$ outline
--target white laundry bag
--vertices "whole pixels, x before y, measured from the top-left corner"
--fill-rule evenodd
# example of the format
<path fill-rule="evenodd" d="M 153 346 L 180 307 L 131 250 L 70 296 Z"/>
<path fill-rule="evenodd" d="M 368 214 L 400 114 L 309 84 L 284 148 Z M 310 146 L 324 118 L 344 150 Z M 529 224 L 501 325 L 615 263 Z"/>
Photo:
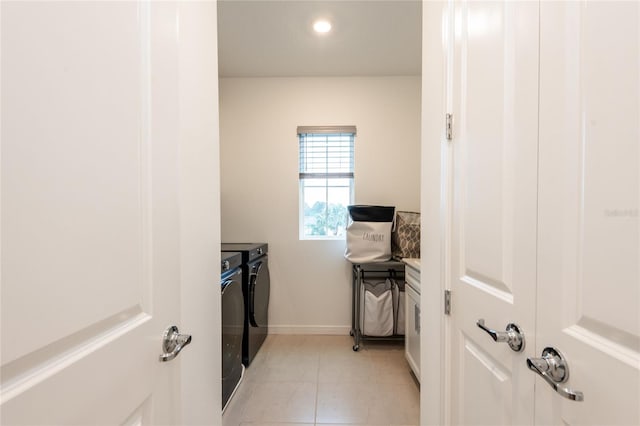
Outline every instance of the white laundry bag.
<path fill-rule="evenodd" d="M 395 207 L 362 205 L 353 205 L 348 207 L 350 219 L 347 228 L 345 258 L 351 262 L 357 264 L 389 261 L 391 257 L 391 236 L 395 215 Z"/>
<path fill-rule="evenodd" d="M 383 281 L 374 282 L 364 281 L 361 289 L 362 295 L 361 299 L 363 306 L 361 310 L 361 326 L 362 334 L 366 336 L 391 336 L 394 332 L 394 310 L 392 288 L 391 280 L 387 279 Z"/>
<path fill-rule="evenodd" d="M 394 312 L 395 316 L 394 327 L 394 335 L 405 335 L 405 296 L 404 283 L 395 279 L 392 279 L 392 289 Z"/>

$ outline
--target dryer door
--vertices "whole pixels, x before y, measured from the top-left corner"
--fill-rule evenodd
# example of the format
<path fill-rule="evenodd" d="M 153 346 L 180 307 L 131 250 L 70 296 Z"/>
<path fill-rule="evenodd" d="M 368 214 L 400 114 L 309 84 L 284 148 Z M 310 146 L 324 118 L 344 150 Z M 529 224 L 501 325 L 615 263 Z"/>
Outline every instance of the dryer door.
<path fill-rule="evenodd" d="M 248 285 L 247 310 L 246 314 L 248 321 L 245 339 L 245 348 L 243 361 L 247 367 L 254 358 L 267 336 L 268 332 L 268 308 L 270 296 L 270 278 L 267 259 L 265 255 L 247 265 L 249 273 Z"/>
<path fill-rule="evenodd" d="M 249 322 L 252 327 L 265 328 L 268 326 L 268 307 L 270 295 L 270 278 L 267 260 L 267 256 L 265 256 L 249 265 L 250 276 L 249 277 Z"/>
<path fill-rule="evenodd" d="M 231 396 L 242 375 L 242 345 L 244 321 L 244 304 L 241 283 L 241 272 L 240 270 L 222 282 L 222 294 L 221 296 L 222 314 L 222 406 L 224 407 Z"/>

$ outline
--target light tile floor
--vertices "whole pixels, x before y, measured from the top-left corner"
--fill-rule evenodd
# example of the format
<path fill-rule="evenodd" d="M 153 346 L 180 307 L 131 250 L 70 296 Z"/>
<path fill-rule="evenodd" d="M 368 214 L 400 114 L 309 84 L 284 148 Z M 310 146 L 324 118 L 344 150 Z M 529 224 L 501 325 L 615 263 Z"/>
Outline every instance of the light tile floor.
<path fill-rule="evenodd" d="M 338 424 L 361 425 L 419 425 L 419 388 L 404 357 L 404 349 L 400 342 L 362 342 L 358 353 L 352 350 L 352 338 L 348 336 L 311 336 L 269 335 L 259 353 L 246 371 L 243 381 L 223 415 L 223 426 L 262 426 L 333 425 Z"/>

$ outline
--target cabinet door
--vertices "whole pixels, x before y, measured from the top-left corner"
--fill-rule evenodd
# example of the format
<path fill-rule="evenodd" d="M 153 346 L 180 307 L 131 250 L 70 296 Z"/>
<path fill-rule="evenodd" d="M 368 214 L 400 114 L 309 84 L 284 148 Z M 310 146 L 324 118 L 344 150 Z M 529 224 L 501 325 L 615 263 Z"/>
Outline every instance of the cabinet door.
<path fill-rule="evenodd" d="M 410 285 L 405 285 L 405 316 L 406 320 L 405 343 L 405 356 L 418 381 L 420 381 L 420 318 L 421 314 L 420 309 L 420 295 Z"/>
<path fill-rule="evenodd" d="M 451 231 L 452 345 L 451 424 L 489 424 L 496 425 L 529 424 L 533 422 L 534 379 L 526 367 L 526 355 L 534 355 L 535 294 L 536 276 L 537 125 L 538 90 L 538 5 L 530 2 L 463 2 L 455 2 L 455 54 L 453 58 L 453 95 L 454 109 L 452 226 Z M 503 332 L 508 323 L 516 323 L 527 337 L 523 352 L 515 352 L 505 343 L 497 343 L 475 324 L 483 318 L 486 325 Z"/>
<path fill-rule="evenodd" d="M 584 402 L 573 402 L 563 398 L 538 378 L 536 384 L 536 424 L 626 424 L 640 424 L 640 274 L 639 228 L 640 164 L 640 4 L 636 2 L 541 2 L 540 82 L 540 172 L 538 274 L 537 357 L 545 346 L 555 346 L 567 357 L 570 370 L 569 382 L 560 385 L 584 392 Z"/>

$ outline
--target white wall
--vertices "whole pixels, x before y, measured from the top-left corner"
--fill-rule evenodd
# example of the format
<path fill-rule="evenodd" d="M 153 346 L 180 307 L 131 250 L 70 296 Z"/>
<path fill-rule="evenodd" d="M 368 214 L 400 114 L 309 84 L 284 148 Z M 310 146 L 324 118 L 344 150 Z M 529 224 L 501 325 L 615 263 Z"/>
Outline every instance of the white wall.
<path fill-rule="evenodd" d="M 300 241 L 298 234 L 298 147 L 296 127 L 300 125 L 357 125 L 355 146 L 355 202 L 359 204 L 395 205 L 398 210 L 420 211 L 420 76 L 410 77 L 261 78 L 220 79 L 221 205 L 222 242 L 269 242 L 271 279 L 270 333 L 347 333 L 351 322 L 350 264 L 343 258 L 345 241 Z"/>

